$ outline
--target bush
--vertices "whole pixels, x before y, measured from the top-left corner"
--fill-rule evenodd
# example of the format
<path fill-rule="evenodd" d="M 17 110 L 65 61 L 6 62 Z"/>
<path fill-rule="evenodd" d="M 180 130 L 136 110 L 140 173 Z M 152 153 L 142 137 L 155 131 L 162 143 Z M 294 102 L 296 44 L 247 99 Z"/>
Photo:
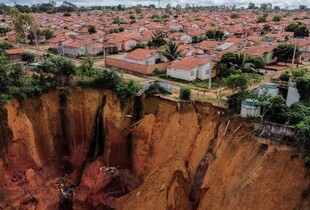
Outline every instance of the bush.
<path fill-rule="evenodd" d="M 31 63 L 34 62 L 35 58 L 35 54 L 29 52 L 25 52 L 21 54 L 21 59 L 22 61 Z"/>
<path fill-rule="evenodd" d="M 243 74 L 233 74 L 228 77 L 224 80 L 226 86 L 233 91 L 244 91 L 249 87 L 250 83 L 250 79 L 246 74 L 242 73 Z"/>
<path fill-rule="evenodd" d="M 70 12 L 66 12 L 62 15 L 66 17 L 72 16 L 71 15 L 71 13 Z"/>
<path fill-rule="evenodd" d="M 279 78 L 281 81 L 285 81 L 288 82 L 290 78 L 291 76 L 292 78 L 292 73 L 288 71 L 286 71 L 282 73 L 279 77 Z"/>
<path fill-rule="evenodd" d="M 180 90 L 180 94 L 179 98 L 182 100 L 191 100 L 191 90 L 187 88 L 181 88 Z"/>
<path fill-rule="evenodd" d="M 300 100 L 302 101 L 309 102 L 310 100 L 310 78 L 303 77 L 299 77 L 301 78 L 298 78 L 296 82 L 296 86 L 300 95 Z"/>
<path fill-rule="evenodd" d="M 289 124 L 291 125 L 295 125 L 302 121 L 308 116 L 310 116 L 310 107 L 308 107 L 301 103 L 296 103 L 292 104 L 288 113 L 287 112 Z"/>
<path fill-rule="evenodd" d="M 304 165 L 308 167 L 310 167 L 310 156 L 306 156 L 308 157 L 305 157 L 304 161 Z"/>

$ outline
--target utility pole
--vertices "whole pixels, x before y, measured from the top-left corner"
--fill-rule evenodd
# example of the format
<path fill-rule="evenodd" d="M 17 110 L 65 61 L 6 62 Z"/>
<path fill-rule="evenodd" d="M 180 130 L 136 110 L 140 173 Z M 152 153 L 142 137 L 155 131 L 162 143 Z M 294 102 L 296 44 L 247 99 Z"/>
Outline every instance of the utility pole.
<path fill-rule="evenodd" d="M 295 56 L 296 55 L 297 43 L 295 43 L 294 51 L 292 61 L 292 68 L 294 68 Z"/>
<path fill-rule="evenodd" d="M 210 71 L 209 78 L 208 89 L 211 89 L 211 82 L 212 68 L 212 49 L 210 49 Z"/>

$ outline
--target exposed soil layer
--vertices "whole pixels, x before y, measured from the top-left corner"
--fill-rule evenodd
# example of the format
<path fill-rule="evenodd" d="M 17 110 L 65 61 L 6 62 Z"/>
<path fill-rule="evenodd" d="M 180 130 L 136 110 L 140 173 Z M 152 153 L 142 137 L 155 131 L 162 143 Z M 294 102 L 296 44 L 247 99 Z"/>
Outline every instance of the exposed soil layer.
<path fill-rule="evenodd" d="M 294 149 L 278 145 L 266 145 L 258 142 L 254 134 L 252 125 L 227 115 L 225 110 L 209 104 L 183 102 L 179 103 L 155 97 L 144 99 L 139 98 L 129 101 L 125 109 L 121 111 L 119 101 L 111 91 L 85 89 L 81 90 L 71 89 L 53 91 L 40 97 L 26 100 L 22 102 L 11 101 L 0 112 L 0 209 L 35 209 L 39 210 L 72 209 L 226 209 L 305 209 L 310 207 L 309 198 L 310 188 L 309 173 L 303 164 L 303 158 Z"/>

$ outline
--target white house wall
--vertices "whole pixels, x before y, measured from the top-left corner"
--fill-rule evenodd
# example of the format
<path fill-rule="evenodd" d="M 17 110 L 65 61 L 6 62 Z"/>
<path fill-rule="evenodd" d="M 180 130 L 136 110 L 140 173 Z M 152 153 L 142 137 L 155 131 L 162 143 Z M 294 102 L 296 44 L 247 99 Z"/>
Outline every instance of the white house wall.
<path fill-rule="evenodd" d="M 196 79 L 196 74 L 195 72 L 193 76 L 191 76 L 191 71 L 179 69 L 168 67 L 167 71 L 167 75 L 170 76 L 174 78 L 176 78 L 188 81 L 192 81 Z"/>

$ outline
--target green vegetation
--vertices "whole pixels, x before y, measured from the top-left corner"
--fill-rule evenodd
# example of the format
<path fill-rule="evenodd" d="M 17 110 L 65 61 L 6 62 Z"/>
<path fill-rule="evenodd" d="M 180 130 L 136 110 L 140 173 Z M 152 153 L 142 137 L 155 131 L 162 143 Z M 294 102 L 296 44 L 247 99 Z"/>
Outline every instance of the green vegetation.
<path fill-rule="evenodd" d="M 285 44 L 281 44 L 275 48 L 274 53 L 274 55 L 279 59 L 277 60 L 285 62 L 285 66 L 287 61 L 293 59 L 294 55 L 295 47 L 296 47 L 295 57 L 296 56 L 300 54 L 299 48 L 293 44 L 289 43 L 283 43 Z"/>
<path fill-rule="evenodd" d="M 119 28 L 110 29 L 109 33 L 111 34 L 114 33 L 119 33 L 124 31 L 125 29 L 123 27 L 119 27 Z"/>
<path fill-rule="evenodd" d="M 92 25 L 89 25 L 88 28 L 88 32 L 89 34 L 93 34 L 97 32 L 96 27 Z"/>
<path fill-rule="evenodd" d="M 222 57 L 220 61 L 217 65 L 218 72 L 219 70 L 218 76 L 222 78 L 225 78 L 233 74 L 246 73 L 253 73 L 257 71 L 257 69 L 265 67 L 265 63 L 263 59 L 258 57 L 248 56 L 242 55 L 244 54 L 229 53 L 225 53 Z"/>
<path fill-rule="evenodd" d="M 14 48 L 14 46 L 10 43 L 2 41 L 0 41 L 0 55 L 3 55 L 5 50 Z"/>
<path fill-rule="evenodd" d="M 170 41 L 165 45 L 165 50 L 162 52 L 165 57 L 170 61 L 172 61 L 176 59 L 181 56 L 181 51 L 177 48 L 179 48 L 179 45 L 174 42 Z"/>
<path fill-rule="evenodd" d="M 35 54 L 29 52 L 25 52 L 21 54 L 21 59 L 22 61 L 31 63 L 35 61 Z"/>
<path fill-rule="evenodd" d="M 308 70 L 306 67 L 300 67 L 302 68 L 292 69 L 288 71 L 283 72 L 279 77 L 280 80 L 283 81 L 289 81 L 290 78 L 295 77 L 295 78 L 298 77 L 303 77 L 307 74 Z"/>
<path fill-rule="evenodd" d="M 258 17 L 257 22 L 258 23 L 266 22 L 267 21 L 267 17 L 263 16 L 259 16 L 261 17 Z"/>
<path fill-rule="evenodd" d="M 66 17 L 72 16 L 71 15 L 71 13 L 70 12 L 66 12 L 62 15 Z"/>
<path fill-rule="evenodd" d="M 146 45 L 142 43 L 138 43 L 134 46 L 133 46 L 131 50 L 134 51 L 132 50 L 141 49 L 145 49 L 146 47 Z"/>
<path fill-rule="evenodd" d="M 217 29 L 214 29 L 207 31 L 206 34 L 207 39 L 212 40 L 216 40 L 220 41 L 224 39 L 225 34 L 224 31 L 222 31 Z"/>
<path fill-rule="evenodd" d="M 82 71 L 79 74 L 79 84 L 84 87 L 103 88 L 110 89 L 116 92 L 117 95 L 120 100 L 121 104 L 121 108 L 124 109 L 127 103 L 127 99 L 133 97 L 138 94 L 138 93 L 141 89 L 141 86 L 137 83 L 132 80 L 127 81 L 123 79 L 121 74 L 115 70 L 114 69 L 110 70 L 99 70 L 91 68 L 85 75 Z"/>
<path fill-rule="evenodd" d="M 181 88 L 180 90 L 180 94 L 179 98 L 182 100 L 191 100 L 191 90 L 187 88 Z"/>
<path fill-rule="evenodd" d="M 308 27 L 304 24 L 300 22 L 296 23 L 291 23 L 287 26 L 285 30 L 289 32 L 294 32 L 294 37 L 309 37 L 309 31 Z"/>
<path fill-rule="evenodd" d="M 281 16 L 277 15 L 273 17 L 273 21 L 276 22 L 280 22 L 282 18 Z"/>
<path fill-rule="evenodd" d="M 166 44 L 166 42 L 165 38 L 167 38 L 167 34 L 161 31 L 156 30 L 156 31 L 153 32 L 152 36 L 151 41 L 149 41 L 147 45 L 151 48 L 155 48 L 155 49 L 162 46 Z"/>

